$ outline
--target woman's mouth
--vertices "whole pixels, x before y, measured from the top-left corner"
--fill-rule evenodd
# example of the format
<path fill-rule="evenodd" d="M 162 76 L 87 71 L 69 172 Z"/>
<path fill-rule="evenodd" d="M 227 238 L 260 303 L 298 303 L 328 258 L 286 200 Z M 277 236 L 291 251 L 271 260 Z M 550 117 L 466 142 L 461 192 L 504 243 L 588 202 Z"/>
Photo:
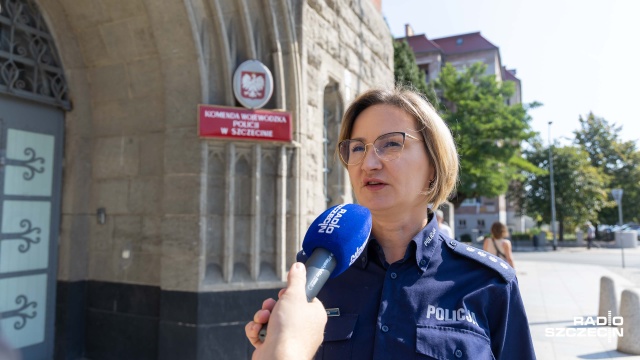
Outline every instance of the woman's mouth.
<path fill-rule="evenodd" d="M 365 181 L 364 184 L 365 188 L 372 190 L 377 190 L 382 188 L 387 185 L 386 184 L 380 181 L 374 180 L 367 180 L 369 181 Z"/>

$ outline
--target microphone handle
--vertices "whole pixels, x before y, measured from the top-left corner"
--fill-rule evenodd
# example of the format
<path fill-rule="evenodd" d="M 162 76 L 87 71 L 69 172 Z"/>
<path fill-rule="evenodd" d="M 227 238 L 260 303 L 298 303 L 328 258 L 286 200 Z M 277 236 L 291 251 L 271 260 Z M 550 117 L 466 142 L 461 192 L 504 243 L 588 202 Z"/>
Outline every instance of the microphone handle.
<path fill-rule="evenodd" d="M 308 302 L 311 302 L 317 295 L 330 276 L 337 264 L 335 257 L 331 252 L 323 248 L 316 248 L 305 263 L 306 271 L 306 282 L 305 291 Z"/>
<path fill-rule="evenodd" d="M 305 291 L 308 302 L 311 302 L 317 295 L 330 276 L 337 264 L 335 257 L 331 252 L 323 248 L 316 248 L 305 263 L 306 271 L 306 280 Z M 264 342 L 267 332 L 268 323 L 263 325 L 259 333 L 259 338 L 261 342 Z"/>

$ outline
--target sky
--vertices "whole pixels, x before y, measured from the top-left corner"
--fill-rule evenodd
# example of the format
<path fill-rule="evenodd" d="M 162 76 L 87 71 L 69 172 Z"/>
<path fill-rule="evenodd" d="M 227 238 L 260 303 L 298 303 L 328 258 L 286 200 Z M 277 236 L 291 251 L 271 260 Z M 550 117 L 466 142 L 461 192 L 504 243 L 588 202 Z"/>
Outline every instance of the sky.
<path fill-rule="evenodd" d="M 394 37 L 404 37 L 406 22 L 412 25 L 415 34 L 426 34 L 427 38 L 432 39 L 479 31 L 483 37 L 500 49 L 502 65 L 517 70 L 517 76 L 522 82 L 523 103 L 540 102 L 544 105 L 530 111 L 532 128 L 539 133 L 545 145 L 549 139 L 568 145 L 574 138 L 573 131 L 580 129 L 579 116 L 586 117 L 589 112 L 621 127 L 620 138 L 625 141 L 632 140 L 640 147 L 640 114 L 637 110 L 640 102 L 640 22 L 637 18 L 640 13 L 640 0 L 414 0 L 382 0 L 383 14 Z"/>

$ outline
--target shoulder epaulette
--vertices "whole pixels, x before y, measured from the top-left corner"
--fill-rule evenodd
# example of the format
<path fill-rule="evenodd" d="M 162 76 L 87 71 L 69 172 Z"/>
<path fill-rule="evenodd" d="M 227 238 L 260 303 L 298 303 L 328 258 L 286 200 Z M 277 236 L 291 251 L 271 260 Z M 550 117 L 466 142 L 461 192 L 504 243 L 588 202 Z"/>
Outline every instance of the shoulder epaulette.
<path fill-rule="evenodd" d="M 481 249 L 459 242 L 455 240 L 448 239 L 446 242 L 447 246 L 457 253 L 484 265 L 496 271 L 508 282 L 512 281 L 515 278 L 516 274 L 514 269 L 502 259 Z"/>

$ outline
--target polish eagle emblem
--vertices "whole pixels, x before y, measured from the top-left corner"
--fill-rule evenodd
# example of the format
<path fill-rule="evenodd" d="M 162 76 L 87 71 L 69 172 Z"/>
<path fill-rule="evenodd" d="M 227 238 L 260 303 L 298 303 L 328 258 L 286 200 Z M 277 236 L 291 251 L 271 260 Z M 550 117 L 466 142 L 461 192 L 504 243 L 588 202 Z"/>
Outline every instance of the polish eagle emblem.
<path fill-rule="evenodd" d="M 243 71 L 241 78 L 241 93 L 243 97 L 253 99 L 262 99 L 265 94 L 265 73 Z"/>

